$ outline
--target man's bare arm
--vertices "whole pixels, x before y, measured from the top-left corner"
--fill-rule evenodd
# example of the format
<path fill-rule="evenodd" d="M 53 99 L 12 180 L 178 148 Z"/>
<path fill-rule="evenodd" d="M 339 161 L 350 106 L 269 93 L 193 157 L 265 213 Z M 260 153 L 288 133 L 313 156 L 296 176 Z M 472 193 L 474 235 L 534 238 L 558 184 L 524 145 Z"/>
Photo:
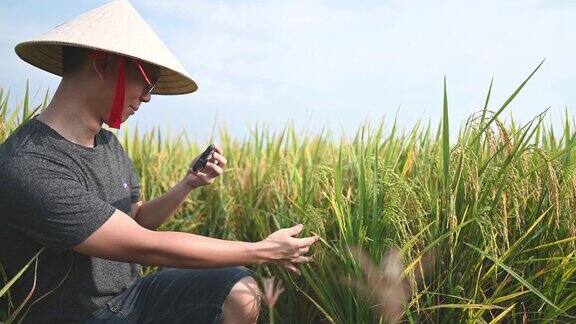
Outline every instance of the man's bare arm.
<path fill-rule="evenodd" d="M 222 149 L 219 145 L 215 145 L 216 151 L 210 161 L 206 163 L 205 169 L 201 172 L 194 172 L 190 168 L 183 180 L 163 195 L 148 202 L 139 202 L 142 205 L 132 204 L 138 208 L 133 208 L 133 218 L 142 226 L 153 231 L 170 218 L 192 190 L 198 187 L 210 184 L 219 176 L 223 173 L 223 169 L 227 163 L 226 158 L 221 155 Z M 196 162 L 197 158 L 192 161 L 191 166 Z"/>
<path fill-rule="evenodd" d="M 295 271 L 293 264 L 310 262 L 312 258 L 302 255 L 308 252 L 308 247 L 316 241 L 317 237 L 299 238 L 291 237 L 301 231 L 301 226 L 277 231 L 263 241 L 254 243 L 246 242 L 221 240 L 187 233 L 155 231 L 149 230 L 139 225 L 130 217 L 121 211 L 116 210 L 109 220 L 83 242 L 72 249 L 78 252 L 84 254 L 121 262 L 131 262 L 166 267 L 189 268 L 201 268 L 235 266 L 270 262 L 282 264 Z"/>
<path fill-rule="evenodd" d="M 169 219 L 180 206 L 193 188 L 186 184 L 184 180 L 180 182 L 164 194 L 156 198 L 146 202 L 142 202 L 141 206 L 135 211 L 133 217 L 135 221 L 143 227 L 151 230 L 155 230 L 162 224 Z"/>
<path fill-rule="evenodd" d="M 149 230 L 139 225 L 131 218 L 123 212 L 116 210 L 109 220 L 87 239 L 73 249 L 78 252 L 107 259 L 124 262 L 130 262 L 167 267 L 199 268 L 200 267 L 216 267 L 242 265 L 260 262 L 250 247 L 255 243 L 227 241 L 178 232 L 160 232 Z"/>

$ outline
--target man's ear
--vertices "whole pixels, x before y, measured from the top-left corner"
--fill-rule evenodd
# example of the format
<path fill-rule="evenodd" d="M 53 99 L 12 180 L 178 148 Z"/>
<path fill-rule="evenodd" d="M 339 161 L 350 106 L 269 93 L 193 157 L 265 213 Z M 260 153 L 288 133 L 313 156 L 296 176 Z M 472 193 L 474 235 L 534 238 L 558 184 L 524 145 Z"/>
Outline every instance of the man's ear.
<path fill-rule="evenodd" d="M 110 60 L 111 56 L 106 54 L 104 55 L 90 55 L 90 63 L 91 67 L 96 74 L 101 78 L 104 80 L 106 72 L 105 74 L 106 69 L 110 67 Z"/>

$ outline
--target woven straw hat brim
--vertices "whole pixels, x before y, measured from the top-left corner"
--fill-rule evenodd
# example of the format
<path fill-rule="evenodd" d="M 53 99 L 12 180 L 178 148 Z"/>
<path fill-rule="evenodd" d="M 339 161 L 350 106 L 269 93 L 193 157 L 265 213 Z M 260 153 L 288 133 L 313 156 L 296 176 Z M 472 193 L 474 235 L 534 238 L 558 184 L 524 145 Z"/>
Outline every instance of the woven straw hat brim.
<path fill-rule="evenodd" d="M 15 51 L 20 58 L 32 65 L 48 72 L 61 76 L 63 75 L 61 50 L 63 45 L 99 50 L 137 59 L 160 67 L 160 75 L 152 94 L 173 95 L 190 93 L 197 90 L 197 85 L 183 66 L 166 47 L 156 34 L 133 7 L 128 0 L 116 0 L 81 15 L 56 27 L 39 37 L 20 43 L 15 47 Z"/>
<path fill-rule="evenodd" d="M 134 58 L 152 64 L 159 65 L 153 62 L 147 61 L 141 58 L 115 52 L 105 49 L 73 43 L 40 41 L 27 41 L 17 45 L 15 51 L 20 58 L 30 64 L 41 69 L 59 76 L 63 75 L 61 48 L 62 45 L 80 47 L 99 50 Z M 191 93 L 197 90 L 198 86 L 193 80 L 186 76 L 162 66 L 160 66 L 160 76 L 152 94 L 167 95 L 175 95 Z"/>

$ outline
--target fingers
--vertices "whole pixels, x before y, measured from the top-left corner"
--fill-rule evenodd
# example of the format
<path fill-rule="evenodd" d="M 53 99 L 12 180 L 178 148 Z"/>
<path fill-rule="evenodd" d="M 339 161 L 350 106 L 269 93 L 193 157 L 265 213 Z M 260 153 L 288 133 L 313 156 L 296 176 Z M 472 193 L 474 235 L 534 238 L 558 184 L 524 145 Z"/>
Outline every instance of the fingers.
<path fill-rule="evenodd" d="M 301 275 L 301 271 L 293 264 L 289 262 L 283 262 L 282 265 L 289 270 L 297 274 L 297 275 Z"/>
<path fill-rule="evenodd" d="M 209 174 L 213 176 L 218 176 L 222 174 L 223 173 L 223 169 L 219 166 L 213 163 L 209 162 L 207 162 L 206 167 L 201 171 L 204 173 Z"/>
<path fill-rule="evenodd" d="M 286 257 L 290 258 L 291 261 L 294 262 L 294 260 L 299 258 L 303 256 L 305 254 L 309 252 L 309 246 L 305 246 L 307 247 L 301 248 L 297 251 L 291 252 L 285 254 Z M 311 256 L 310 259 L 311 260 L 312 260 Z"/>
<path fill-rule="evenodd" d="M 311 262 L 313 261 L 313 257 L 309 256 L 304 256 L 304 254 L 308 253 L 310 249 L 310 246 L 306 246 L 300 248 L 282 251 L 283 258 L 282 262 L 285 262 L 289 260 L 292 263 L 306 263 Z"/>
<path fill-rule="evenodd" d="M 297 248 L 290 248 L 292 249 L 288 249 L 281 251 L 283 258 L 287 259 L 291 259 L 299 256 L 300 254 Z"/>
<path fill-rule="evenodd" d="M 300 256 L 290 261 L 284 261 L 278 262 L 287 269 L 294 273 L 301 276 L 301 272 L 296 265 L 309 263 L 314 261 L 313 257 L 301 256 Z"/>
<path fill-rule="evenodd" d="M 227 159 L 222 155 L 216 152 L 215 152 L 209 162 L 211 162 L 218 165 L 223 167 L 224 166 L 227 164 Z"/>
<path fill-rule="evenodd" d="M 221 146 L 217 144 L 214 144 L 214 150 L 210 157 L 208 161 L 221 166 L 225 166 L 227 164 L 227 160 L 223 155 L 223 150 Z M 199 159 L 200 155 L 199 154 L 190 164 L 190 169 L 194 164 L 198 159 Z"/>
<path fill-rule="evenodd" d="M 319 239 L 317 235 L 309 237 L 303 238 L 296 238 L 297 241 L 300 248 L 304 248 L 313 244 Z"/>
<path fill-rule="evenodd" d="M 303 224 L 298 224 L 292 227 L 286 229 L 289 235 L 292 236 L 299 234 L 302 230 L 303 228 Z"/>
<path fill-rule="evenodd" d="M 300 264 L 309 263 L 314 261 L 314 258 L 311 256 L 299 256 L 299 257 L 292 259 L 291 262 L 296 264 Z"/>
<path fill-rule="evenodd" d="M 223 169 L 219 166 L 213 163 L 209 162 L 207 162 L 206 166 L 202 170 L 201 172 L 197 172 L 193 171 L 191 167 L 189 168 L 188 172 L 195 175 L 206 184 L 210 184 L 213 183 L 215 177 L 219 176 L 223 173 Z"/>
<path fill-rule="evenodd" d="M 223 154 L 223 150 L 221 146 L 217 144 L 214 144 L 215 151 L 219 153 L 221 155 Z"/>

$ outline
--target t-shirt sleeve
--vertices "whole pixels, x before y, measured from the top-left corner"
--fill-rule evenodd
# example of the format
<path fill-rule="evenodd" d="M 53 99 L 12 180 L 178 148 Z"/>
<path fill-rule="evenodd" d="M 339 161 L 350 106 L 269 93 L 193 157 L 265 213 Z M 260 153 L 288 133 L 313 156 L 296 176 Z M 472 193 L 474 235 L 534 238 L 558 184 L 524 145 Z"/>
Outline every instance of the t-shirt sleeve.
<path fill-rule="evenodd" d="M 132 160 L 126 155 L 127 162 L 130 172 L 131 194 L 131 203 L 135 203 L 141 201 L 141 193 L 140 180 L 138 175 L 135 170 Z"/>
<path fill-rule="evenodd" d="M 87 190 L 71 170 L 59 164 L 40 160 L 24 159 L 13 163 L 8 166 L 4 165 L 0 171 L 0 202 L 8 220 L 7 224 L 11 229 L 20 233 L 56 252 L 61 252 L 71 248 L 82 242 L 107 221 L 117 208 L 102 200 L 94 193 Z"/>

